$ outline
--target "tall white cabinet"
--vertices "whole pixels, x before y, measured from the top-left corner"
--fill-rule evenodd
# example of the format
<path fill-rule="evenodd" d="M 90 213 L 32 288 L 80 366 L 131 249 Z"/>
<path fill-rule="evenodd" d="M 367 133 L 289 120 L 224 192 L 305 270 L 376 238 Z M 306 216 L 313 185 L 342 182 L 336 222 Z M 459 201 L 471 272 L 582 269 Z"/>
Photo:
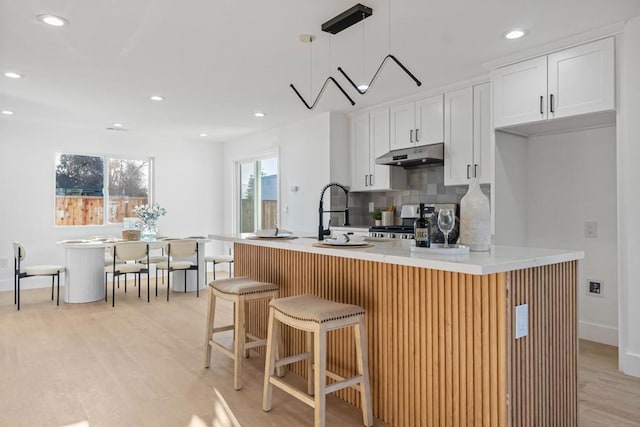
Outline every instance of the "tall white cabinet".
<path fill-rule="evenodd" d="M 375 163 L 376 158 L 390 151 L 390 117 L 389 108 L 381 108 L 370 112 L 358 114 L 352 117 L 351 129 L 352 151 L 352 168 L 351 191 L 374 191 L 406 188 L 406 171 L 402 168 L 393 166 L 379 165 Z"/>
<path fill-rule="evenodd" d="M 507 66 L 492 71 L 491 80 L 493 85 L 494 107 L 494 127 L 499 128 L 615 109 L 614 39 L 611 37 L 549 54 L 545 56 Z"/>
<path fill-rule="evenodd" d="M 490 86 L 489 83 L 471 86 L 454 91 L 445 94 L 444 126 L 444 185 L 465 185 L 469 183 L 472 177 L 478 177 L 480 183 L 490 183 L 492 163 L 490 156 L 490 137 L 491 133 L 490 110 Z"/>

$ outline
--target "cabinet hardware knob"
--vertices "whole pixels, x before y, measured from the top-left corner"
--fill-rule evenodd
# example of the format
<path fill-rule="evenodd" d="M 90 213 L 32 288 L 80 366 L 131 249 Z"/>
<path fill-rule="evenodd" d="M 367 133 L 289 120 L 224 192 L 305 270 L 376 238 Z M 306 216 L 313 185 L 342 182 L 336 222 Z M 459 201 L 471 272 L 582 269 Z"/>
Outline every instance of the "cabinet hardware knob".
<path fill-rule="evenodd" d="M 554 96 L 552 93 L 550 96 L 550 109 L 551 113 L 553 113 L 555 112 L 554 103 Z"/>
<path fill-rule="evenodd" d="M 375 175 L 371 174 L 369 176 L 369 184 L 370 186 L 374 186 L 374 176 Z"/>
<path fill-rule="evenodd" d="M 419 129 L 416 129 L 415 132 L 415 141 L 418 142 L 419 142 Z"/>
<path fill-rule="evenodd" d="M 474 164 L 474 177 L 476 177 L 477 179 L 478 175 L 477 173 L 478 169 L 478 164 Z"/>
<path fill-rule="evenodd" d="M 415 142 L 413 140 L 413 134 L 414 130 L 412 128 L 410 131 L 410 141 L 411 143 Z"/>
<path fill-rule="evenodd" d="M 470 164 L 468 164 L 467 167 L 467 179 L 470 179 Z"/>
<path fill-rule="evenodd" d="M 540 114 L 543 115 L 544 115 L 543 102 L 543 96 L 540 96 Z"/>
<path fill-rule="evenodd" d="M 364 183 L 365 187 L 368 186 L 368 176 L 369 175 L 365 174 L 364 179 Z"/>

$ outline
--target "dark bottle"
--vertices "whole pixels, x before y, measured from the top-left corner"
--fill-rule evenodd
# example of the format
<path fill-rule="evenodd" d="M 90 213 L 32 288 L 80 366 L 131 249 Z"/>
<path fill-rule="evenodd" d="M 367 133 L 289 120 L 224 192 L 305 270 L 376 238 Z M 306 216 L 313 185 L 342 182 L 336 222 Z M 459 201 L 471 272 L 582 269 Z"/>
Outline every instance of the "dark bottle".
<path fill-rule="evenodd" d="M 419 206 L 419 218 L 414 222 L 414 226 L 415 246 L 419 247 L 430 248 L 430 226 L 429 222 L 425 216 L 424 211 L 424 205 L 422 202 Z"/>

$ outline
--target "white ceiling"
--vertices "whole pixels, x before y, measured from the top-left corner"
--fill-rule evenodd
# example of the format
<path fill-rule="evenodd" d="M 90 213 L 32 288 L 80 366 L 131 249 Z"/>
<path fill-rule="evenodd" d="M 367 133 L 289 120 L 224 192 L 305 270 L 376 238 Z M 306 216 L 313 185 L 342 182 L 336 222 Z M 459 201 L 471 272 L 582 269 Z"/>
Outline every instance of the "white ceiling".
<path fill-rule="evenodd" d="M 322 23 L 357 3 L 351 0 L 0 0 L 0 71 L 17 71 L 26 77 L 17 80 L 0 77 L 0 108 L 15 111 L 15 116 L 0 116 L 0 122 L 8 120 L 55 123 L 103 130 L 116 121 L 140 135 L 165 135 L 182 139 L 227 140 L 327 111 L 349 111 L 487 73 L 480 64 L 523 50 L 640 15 L 639 0 L 466 0 L 462 1 L 392 0 L 389 14 L 389 0 L 361 1 L 374 9 L 373 16 L 365 20 L 365 80 L 369 80 L 387 51 L 391 33 L 391 51 L 424 83 L 420 89 L 394 65 L 388 64 L 368 94 L 360 97 L 335 70 L 340 65 L 356 79 L 362 79 L 362 23 L 333 36 L 319 31 Z M 333 75 L 357 103 L 353 108 L 335 88 L 329 87 L 314 111 L 308 111 L 287 85 L 293 82 L 311 104 L 327 75 Z M 67 28 L 53 28 L 40 23 L 35 17 L 43 12 L 63 16 L 71 22 Z M 310 45 L 298 42 L 298 34 L 313 33 L 313 94 L 310 93 Z M 525 27 L 530 33 L 518 41 L 507 41 L 500 35 L 512 27 Z M 154 93 L 167 97 L 164 102 L 152 102 L 147 98 Z M 265 111 L 266 118 L 253 118 L 254 111 Z M 197 137 L 202 131 L 210 135 L 206 138 Z"/>

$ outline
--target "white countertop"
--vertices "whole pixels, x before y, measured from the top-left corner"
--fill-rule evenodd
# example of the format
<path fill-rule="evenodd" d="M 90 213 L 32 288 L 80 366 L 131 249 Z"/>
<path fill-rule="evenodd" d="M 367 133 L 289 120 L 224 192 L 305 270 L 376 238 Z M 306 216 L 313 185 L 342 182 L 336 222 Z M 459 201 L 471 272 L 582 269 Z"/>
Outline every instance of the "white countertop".
<path fill-rule="evenodd" d="M 301 238 L 290 240 L 263 239 L 257 240 L 245 238 L 250 234 L 234 235 L 226 235 L 210 234 L 209 239 L 291 250 L 356 259 L 434 269 L 480 275 L 503 272 L 576 260 L 584 259 L 584 252 L 579 250 L 544 249 L 540 248 L 497 246 L 492 246 L 491 250 L 486 252 L 472 252 L 468 254 L 451 256 L 441 255 L 430 255 L 415 253 L 410 250 L 411 240 L 370 241 L 376 246 L 367 248 L 334 248 L 314 247 L 313 244 L 319 242 L 314 238 Z"/>

